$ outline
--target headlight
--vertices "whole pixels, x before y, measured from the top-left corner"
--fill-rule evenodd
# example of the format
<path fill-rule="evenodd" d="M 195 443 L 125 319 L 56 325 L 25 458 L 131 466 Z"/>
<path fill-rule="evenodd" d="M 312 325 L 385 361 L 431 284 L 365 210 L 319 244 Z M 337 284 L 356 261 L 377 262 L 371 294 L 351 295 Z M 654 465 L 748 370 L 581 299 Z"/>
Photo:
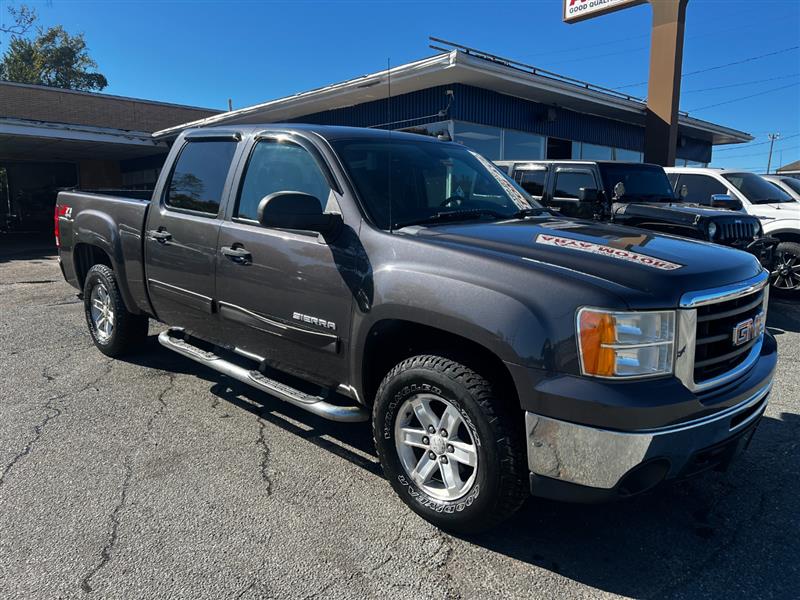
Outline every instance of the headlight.
<path fill-rule="evenodd" d="M 586 308 L 578 310 L 577 320 L 579 357 L 582 374 L 610 378 L 643 377 L 669 374 L 673 372 L 675 327 L 675 311 L 615 312 Z"/>
<path fill-rule="evenodd" d="M 709 239 L 713 239 L 714 238 L 717 231 L 717 227 L 715 223 L 711 222 L 708 226 L 708 231 Z"/>

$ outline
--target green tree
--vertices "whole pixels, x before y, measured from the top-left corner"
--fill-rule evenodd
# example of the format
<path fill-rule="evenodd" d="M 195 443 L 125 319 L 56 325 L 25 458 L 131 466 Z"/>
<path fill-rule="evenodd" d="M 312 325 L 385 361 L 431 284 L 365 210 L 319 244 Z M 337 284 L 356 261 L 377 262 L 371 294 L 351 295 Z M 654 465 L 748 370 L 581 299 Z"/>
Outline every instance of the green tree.
<path fill-rule="evenodd" d="M 0 22 L 0 33 L 4 33 L 18 36 L 25 34 L 37 19 L 37 15 L 34 9 L 23 4 L 18 7 L 11 5 L 7 6 L 7 18 L 11 21 L 4 21 Z"/>
<path fill-rule="evenodd" d="M 0 79 L 22 83 L 35 84 L 84 91 L 101 90 L 108 85 L 107 79 L 102 74 L 95 71 L 97 63 L 89 56 L 83 34 L 70 35 L 60 25 L 45 30 L 39 29 L 37 35 L 32 39 L 13 35 L 0 63 Z"/>

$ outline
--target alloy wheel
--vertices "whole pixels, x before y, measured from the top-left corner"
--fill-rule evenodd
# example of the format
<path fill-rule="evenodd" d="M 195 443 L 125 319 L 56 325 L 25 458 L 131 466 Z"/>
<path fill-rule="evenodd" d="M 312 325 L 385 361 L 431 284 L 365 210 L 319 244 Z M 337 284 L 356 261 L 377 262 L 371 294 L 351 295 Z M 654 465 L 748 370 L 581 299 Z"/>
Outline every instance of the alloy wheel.
<path fill-rule="evenodd" d="M 111 296 L 103 283 L 99 283 L 92 288 L 90 299 L 90 315 L 96 334 L 100 341 L 104 342 L 111 338 L 114 328 L 115 318 Z"/>
<path fill-rule="evenodd" d="M 773 277 L 773 285 L 776 289 L 787 290 L 793 290 L 800 287 L 800 258 L 793 253 L 784 251 L 779 254 L 776 258 L 774 268 L 772 273 Z"/>
<path fill-rule="evenodd" d="M 469 492 L 475 480 L 479 467 L 476 440 L 457 408 L 450 402 L 435 394 L 425 393 L 415 395 L 406 400 L 400 408 L 395 425 L 395 446 L 402 465 L 407 475 L 416 485 L 433 498 L 449 501 L 456 500 Z"/>

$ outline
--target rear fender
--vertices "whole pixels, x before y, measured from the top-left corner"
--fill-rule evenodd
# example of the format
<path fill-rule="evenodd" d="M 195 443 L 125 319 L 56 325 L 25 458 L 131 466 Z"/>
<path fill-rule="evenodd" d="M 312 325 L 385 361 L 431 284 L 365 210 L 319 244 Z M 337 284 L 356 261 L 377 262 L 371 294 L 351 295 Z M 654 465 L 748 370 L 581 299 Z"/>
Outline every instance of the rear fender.
<path fill-rule="evenodd" d="M 141 258 L 141 232 L 133 231 L 120 233 L 117 226 L 108 214 L 92 209 L 87 209 L 79 212 L 75 218 L 73 226 L 74 236 L 74 249 L 79 244 L 84 244 L 98 248 L 104 252 L 109 258 L 113 269 L 116 275 L 119 288 L 127 309 L 131 313 L 138 314 L 142 312 L 131 292 L 128 275 L 128 268 L 131 264 L 126 264 L 126 249 L 134 250 Z M 73 250 L 73 261 L 78 261 L 78 254 Z M 130 256 L 128 263 L 132 260 L 134 256 Z M 127 229 L 123 225 L 119 229 Z M 78 273 L 76 262 L 75 267 Z"/>

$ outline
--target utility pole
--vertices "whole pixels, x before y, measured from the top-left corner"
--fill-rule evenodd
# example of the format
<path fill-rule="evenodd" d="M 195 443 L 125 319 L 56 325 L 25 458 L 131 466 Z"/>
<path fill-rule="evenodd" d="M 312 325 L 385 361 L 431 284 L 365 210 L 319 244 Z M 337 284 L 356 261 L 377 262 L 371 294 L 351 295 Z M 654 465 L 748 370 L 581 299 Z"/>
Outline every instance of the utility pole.
<path fill-rule="evenodd" d="M 770 173 L 772 153 L 773 153 L 773 146 L 776 139 L 780 137 L 780 133 L 770 133 L 768 136 L 770 140 L 769 158 L 768 159 L 767 174 Z"/>

